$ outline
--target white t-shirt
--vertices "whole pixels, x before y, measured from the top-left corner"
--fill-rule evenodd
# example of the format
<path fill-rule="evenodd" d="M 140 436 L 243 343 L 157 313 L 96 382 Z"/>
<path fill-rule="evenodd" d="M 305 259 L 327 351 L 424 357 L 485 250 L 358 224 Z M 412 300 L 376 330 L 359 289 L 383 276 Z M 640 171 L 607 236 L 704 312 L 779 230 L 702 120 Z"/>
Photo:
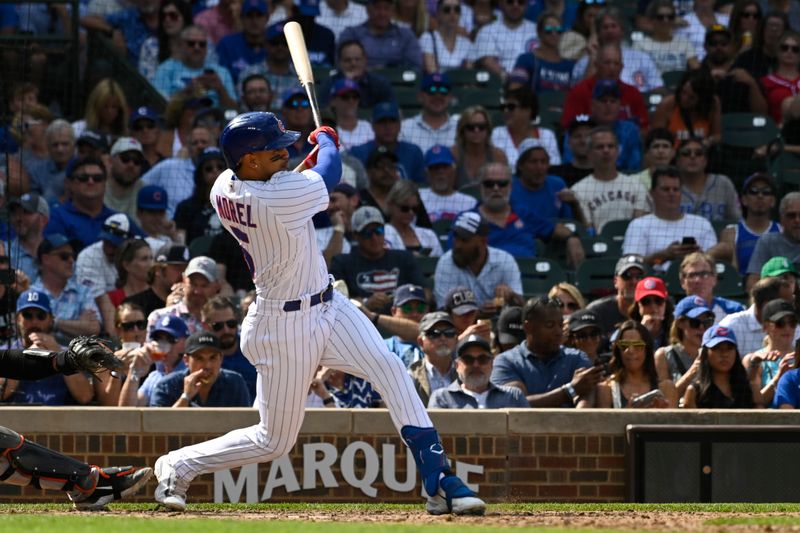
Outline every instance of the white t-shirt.
<path fill-rule="evenodd" d="M 694 237 L 701 250 L 705 251 L 717 244 L 716 233 L 708 220 L 697 215 L 685 214 L 678 220 L 663 220 L 653 214 L 649 214 L 631 221 L 626 231 L 622 249 L 623 255 L 632 254 L 649 255 L 666 248 L 675 241 L 679 242 L 685 237 Z M 669 261 L 657 266 L 657 270 L 666 271 L 669 267 Z"/>
<path fill-rule="evenodd" d="M 98 241 L 88 246 L 79 253 L 76 260 L 75 270 L 78 283 L 89 288 L 92 297 L 95 298 L 107 292 L 115 289 L 118 273 L 113 263 L 107 260 L 102 248 L 104 241 Z"/>
<path fill-rule="evenodd" d="M 597 180 L 592 173 L 578 182 L 570 189 L 576 194 L 584 213 L 598 234 L 607 221 L 622 219 L 632 219 L 635 211 L 648 211 L 647 197 L 648 192 L 637 178 L 619 173 L 613 180 L 605 181 Z"/>
<path fill-rule="evenodd" d="M 402 120 L 401 129 L 399 136 L 399 140 L 409 142 L 417 145 L 424 153 L 436 144 L 440 144 L 444 146 L 451 146 L 455 144 L 455 140 L 459 115 L 451 115 L 448 121 L 436 130 L 423 121 L 421 113 L 419 115 Z"/>
<path fill-rule="evenodd" d="M 505 72 L 511 72 L 518 56 L 526 52 L 532 51 L 538 44 L 536 24 L 525 19 L 518 27 L 511 29 L 504 22 L 501 18 L 481 28 L 476 36 L 473 57 L 475 61 L 487 56 L 496 57 Z"/>
<path fill-rule="evenodd" d="M 374 139 L 374 132 L 370 123 L 367 121 L 358 119 L 356 126 L 353 130 L 344 130 L 341 126 L 337 126 L 337 132 L 339 136 L 340 143 L 343 150 L 348 150 L 355 146 L 366 143 Z"/>
<path fill-rule="evenodd" d="M 491 141 L 493 145 L 505 152 L 512 173 L 516 173 L 516 164 L 518 157 L 518 146 L 514 142 L 506 126 L 498 126 L 493 129 L 491 136 Z M 551 166 L 560 165 L 562 161 L 556 136 L 552 130 L 546 128 L 538 127 L 539 138 L 549 156 Z"/>
<path fill-rule="evenodd" d="M 474 209 L 477 204 L 477 199 L 472 196 L 459 192 L 454 192 L 450 195 L 446 196 L 439 195 L 429 188 L 419 189 L 420 197 L 432 223 L 442 219 L 454 220 L 459 213 Z"/>
<path fill-rule="evenodd" d="M 430 249 L 429 257 L 438 257 L 442 255 L 443 251 L 439 238 L 434 231 L 428 228 L 422 228 L 412 225 L 414 231 L 422 249 Z M 399 248 L 393 245 L 393 249 L 406 250 L 405 245 L 402 244 L 402 238 L 400 238 L 401 245 Z M 387 224 L 386 229 L 390 228 L 396 232 L 396 229 L 391 224 Z M 399 237 L 399 232 L 397 234 Z"/>
<path fill-rule="evenodd" d="M 321 1 L 319 5 L 320 14 L 315 17 L 315 22 L 330 29 L 334 34 L 337 44 L 341 33 L 346 27 L 359 25 L 367 20 L 367 14 L 365 6 L 350 0 L 347 6 L 341 14 L 337 14 L 328 6 L 327 2 Z"/>
<path fill-rule="evenodd" d="M 648 37 L 643 37 L 642 40 L 634 42 L 634 48 L 649 54 L 662 74 L 669 71 L 685 71 L 687 68 L 687 61 L 691 58 L 697 56 L 694 47 L 686 38 L 680 37 L 675 37 L 669 42 L 664 42 L 656 41 Z"/>
<path fill-rule="evenodd" d="M 694 48 L 696 56 L 700 62 L 706 56 L 704 45 L 706 31 L 706 27 L 702 24 L 697 16 L 694 12 L 690 12 L 684 18 L 688 25 L 677 29 L 675 33 L 676 37 L 682 37 L 688 39 Z M 717 23 L 728 28 L 729 20 L 728 15 L 716 12 L 715 16 Z"/>
<path fill-rule="evenodd" d="M 663 87 L 663 81 L 659 70 L 654 62 L 648 54 L 639 50 L 635 50 L 627 46 L 622 46 L 623 69 L 620 75 L 620 79 L 624 82 L 634 86 L 643 93 L 651 91 L 658 88 Z M 588 64 L 588 56 L 585 56 L 578 61 L 573 69 L 573 76 L 572 78 L 574 83 L 584 78 Z"/>
<path fill-rule="evenodd" d="M 459 68 L 463 66 L 463 61 L 473 58 L 473 45 L 470 40 L 460 35 L 456 36 L 455 48 L 451 51 L 447 48 L 438 31 L 431 32 L 429 31 L 422 34 L 419 38 L 420 46 L 422 53 L 432 54 L 436 59 L 438 67 L 440 71 L 450 69 Z"/>

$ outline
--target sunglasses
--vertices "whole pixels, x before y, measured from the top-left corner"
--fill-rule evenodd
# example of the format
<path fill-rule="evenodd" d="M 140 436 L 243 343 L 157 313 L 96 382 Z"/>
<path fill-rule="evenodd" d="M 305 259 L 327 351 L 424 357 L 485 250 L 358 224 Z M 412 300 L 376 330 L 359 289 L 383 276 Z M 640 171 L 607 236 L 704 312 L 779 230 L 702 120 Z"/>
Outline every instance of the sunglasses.
<path fill-rule="evenodd" d="M 800 53 L 800 45 L 795 45 L 781 44 L 780 47 L 781 51 L 786 52 Z"/>
<path fill-rule="evenodd" d="M 215 331 L 219 331 L 223 329 L 223 327 L 227 327 L 229 329 L 234 329 L 238 328 L 238 321 L 235 319 L 229 319 L 229 320 L 217 322 L 210 324 L 212 329 Z"/>
<path fill-rule="evenodd" d="M 596 330 L 592 330 L 588 332 L 577 332 L 573 334 L 573 339 L 580 341 L 594 339 L 600 339 L 600 332 Z"/>
<path fill-rule="evenodd" d="M 653 17 L 657 20 L 666 21 L 673 21 L 677 18 L 675 14 L 657 14 Z"/>
<path fill-rule="evenodd" d="M 700 149 L 690 150 L 692 149 L 688 149 L 684 150 L 681 150 L 679 154 L 683 157 L 703 157 L 705 154 L 704 150 Z"/>
<path fill-rule="evenodd" d="M 75 254 L 71 252 L 59 252 L 49 254 L 57 257 L 62 261 L 76 260 L 75 259 Z"/>
<path fill-rule="evenodd" d="M 72 176 L 72 179 L 81 183 L 87 183 L 91 180 L 96 183 L 100 183 L 106 181 L 106 176 L 101 173 L 93 174 L 85 173 L 80 174 L 76 174 Z"/>
<path fill-rule="evenodd" d="M 700 271 L 698 272 L 685 273 L 681 275 L 686 279 L 692 280 L 701 279 L 706 279 L 711 277 L 715 275 L 715 273 L 710 271 Z"/>
<path fill-rule="evenodd" d="M 162 16 L 166 19 L 168 19 L 174 21 L 178 20 L 181 16 L 180 12 L 176 10 L 164 10 L 166 11 L 162 11 Z"/>
<path fill-rule="evenodd" d="M 41 310 L 26 310 L 21 311 L 22 317 L 26 320 L 37 320 L 42 321 L 47 318 L 47 313 Z"/>
<path fill-rule="evenodd" d="M 358 232 L 359 237 L 364 239 L 368 239 L 375 235 L 382 236 L 385 234 L 385 228 L 383 225 L 379 225 L 371 229 L 364 229 Z"/>
<path fill-rule="evenodd" d="M 697 329 L 701 328 L 705 330 L 713 326 L 714 322 L 714 318 L 712 317 L 702 319 L 698 318 L 689 318 L 688 321 L 689 326 L 693 329 Z"/>
<path fill-rule="evenodd" d="M 481 365 L 485 365 L 491 362 L 493 358 L 488 354 L 482 354 L 478 356 L 463 355 L 458 357 L 465 365 L 470 366 L 474 365 L 475 362 L 477 362 Z"/>
<path fill-rule="evenodd" d="M 459 5 L 443 5 L 441 8 L 441 12 L 445 14 L 456 13 L 460 13 L 461 11 L 461 6 Z"/>
<path fill-rule="evenodd" d="M 757 188 L 753 187 L 755 188 L 750 188 L 746 191 L 748 195 L 759 196 L 765 196 L 765 197 L 774 195 L 774 191 L 769 187 Z"/>
<path fill-rule="evenodd" d="M 519 106 L 518 104 L 514 103 L 505 103 L 500 105 L 500 107 L 501 111 L 506 112 L 512 112 L 516 110 Z"/>
<path fill-rule="evenodd" d="M 563 33 L 564 30 L 562 26 L 558 25 L 555 26 L 551 25 L 545 25 L 543 29 L 544 32 L 553 34 L 554 33 L 559 33 L 557 34 Z"/>
<path fill-rule="evenodd" d="M 641 273 L 632 273 L 628 271 L 625 272 L 619 275 L 619 277 L 626 281 L 637 280 L 637 281 L 643 279 L 644 275 Z"/>
<path fill-rule="evenodd" d="M 305 109 L 310 107 L 310 103 L 308 99 L 294 99 L 287 102 L 286 107 L 294 109 L 302 108 Z"/>
<path fill-rule="evenodd" d="M 151 121 L 144 121 L 140 120 L 133 125 L 132 129 L 135 131 L 142 131 L 146 129 L 150 130 L 156 128 L 155 122 Z"/>
<path fill-rule="evenodd" d="M 640 340 L 619 340 L 614 344 L 621 350 L 625 350 L 629 348 L 643 348 L 647 345 L 644 341 Z"/>
<path fill-rule="evenodd" d="M 424 313 L 428 310 L 428 305 L 424 302 L 408 302 L 398 306 L 404 314 L 409 314 L 413 312 L 420 313 Z"/>
<path fill-rule="evenodd" d="M 187 39 L 183 41 L 186 45 L 192 48 L 197 48 L 202 49 L 206 48 L 207 44 L 208 43 L 204 40 L 195 40 Z"/>
<path fill-rule="evenodd" d="M 425 336 L 430 339 L 437 339 L 443 336 L 450 339 L 455 338 L 458 332 L 453 328 L 443 329 L 444 330 L 436 329 L 431 329 L 426 332 Z"/>
<path fill-rule="evenodd" d="M 662 298 L 655 296 L 648 296 L 641 299 L 639 304 L 646 306 L 655 304 L 656 305 L 664 305 L 666 300 Z"/>
<path fill-rule="evenodd" d="M 730 40 L 726 39 L 719 39 L 715 40 L 711 40 L 708 42 L 708 46 L 711 47 L 724 47 L 729 45 L 730 44 Z"/>
<path fill-rule="evenodd" d="M 465 125 L 465 130 L 476 132 L 479 131 L 484 131 L 488 130 L 488 124 L 486 123 L 472 123 L 474 124 L 469 124 Z"/>
<path fill-rule="evenodd" d="M 418 207 L 419 206 L 401 205 L 396 206 L 398 207 L 398 208 L 401 212 L 406 213 L 415 212 Z"/>
<path fill-rule="evenodd" d="M 773 323 L 777 328 L 781 328 L 790 327 L 795 330 L 798 324 L 798 320 L 794 317 L 784 317 Z"/>
<path fill-rule="evenodd" d="M 117 327 L 121 328 L 123 331 L 128 332 L 135 330 L 133 329 L 144 330 L 147 328 L 147 320 L 135 320 L 137 321 L 123 322 L 119 323 Z"/>
<path fill-rule="evenodd" d="M 510 184 L 510 180 L 485 180 L 481 182 L 482 186 L 487 189 L 501 189 L 506 187 Z"/>
<path fill-rule="evenodd" d="M 207 165 L 203 165 L 202 170 L 204 172 L 219 171 L 225 170 L 226 166 L 222 163 L 221 162 L 216 164 L 212 163 Z"/>
<path fill-rule="evenodd" d="M 741 18 L 759 19 L 761 16 L 759 12 L 755 11 L 743 11 L 741 16 L 743 17 Z"/>
<path fill-rule="evenodd" d="M 446 86 L 438 85 L 433 85 L 426 90 L 427 93 L 431 95 L 439 94 L 444 95 L 448 95 L 450 92 L 450 88 Z"/>
<path fill-rule="evenodd" d="M 579 305 L 575 302 L 563 302 L 562 300 L 561 304 L 561 308 L 563 309 L 565 308 L 570 310 L 573 311 L 580 309 Z"/>
<path fill-rule="evenodd" d="M 120 161 L 124 164 L 133 163 L 136 165 L 140 166 L 144 163 L 141 157 L 127 153 L 119 154 Z"/>

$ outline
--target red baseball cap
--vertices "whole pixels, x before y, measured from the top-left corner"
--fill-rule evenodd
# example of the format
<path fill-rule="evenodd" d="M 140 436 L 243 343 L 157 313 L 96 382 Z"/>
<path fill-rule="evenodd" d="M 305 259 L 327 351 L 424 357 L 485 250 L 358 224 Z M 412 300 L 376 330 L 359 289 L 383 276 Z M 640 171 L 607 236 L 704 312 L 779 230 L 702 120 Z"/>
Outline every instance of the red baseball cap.
<path fill-rule="evenodd" d="M 665 285 L 662 279 L 650 276 L 652 277 L 647 277 L 639 281 L 636 286 L 635 293 L 635 301 L 639 301 L 647 296 L 654 295 L 666 299 L 668 295 Z"/>

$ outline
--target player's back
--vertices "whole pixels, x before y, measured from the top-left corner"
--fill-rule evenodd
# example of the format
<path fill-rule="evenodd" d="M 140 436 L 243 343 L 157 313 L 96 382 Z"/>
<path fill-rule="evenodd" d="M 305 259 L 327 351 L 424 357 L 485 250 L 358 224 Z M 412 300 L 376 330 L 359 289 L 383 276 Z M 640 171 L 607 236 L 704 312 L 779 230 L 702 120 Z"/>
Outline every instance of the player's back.
<path fill-rule="evenodd" d="M 271 300 L 290 300 L 306 294 L 319 292 L 329 284 L 325 261 L 317 248 L 312 218 L 315 213 L 327 208 L 329 201 L 327 189 L 321 177 L 311 170 L 304 173 L 278 172 L 266 181 L 244 181 L 237 179 L 231 170 L 226 170 L 217 179 L 211 191 L 210 200 L 223 225 L 240 244 L 245 261 L 252 275 L 257 292 L 261 297 Z"/>

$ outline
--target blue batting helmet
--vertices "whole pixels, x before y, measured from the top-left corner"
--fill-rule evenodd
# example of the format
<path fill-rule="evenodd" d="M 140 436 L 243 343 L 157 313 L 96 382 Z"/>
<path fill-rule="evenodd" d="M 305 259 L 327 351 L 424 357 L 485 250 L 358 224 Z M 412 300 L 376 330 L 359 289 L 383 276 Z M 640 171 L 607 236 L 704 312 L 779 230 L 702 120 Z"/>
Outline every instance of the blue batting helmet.
<path fill-rule="evenodd" d="M 220 137 L 220 145 L 229 168 L 236 169 L 238 163 L 245 154 L 262 151 L 280 149 L 292 145 L 300 136 L 299 132 L 286 130 L 281 121 L 271 112 L 248 112 L 237 116 L 227 124 Z"/>

